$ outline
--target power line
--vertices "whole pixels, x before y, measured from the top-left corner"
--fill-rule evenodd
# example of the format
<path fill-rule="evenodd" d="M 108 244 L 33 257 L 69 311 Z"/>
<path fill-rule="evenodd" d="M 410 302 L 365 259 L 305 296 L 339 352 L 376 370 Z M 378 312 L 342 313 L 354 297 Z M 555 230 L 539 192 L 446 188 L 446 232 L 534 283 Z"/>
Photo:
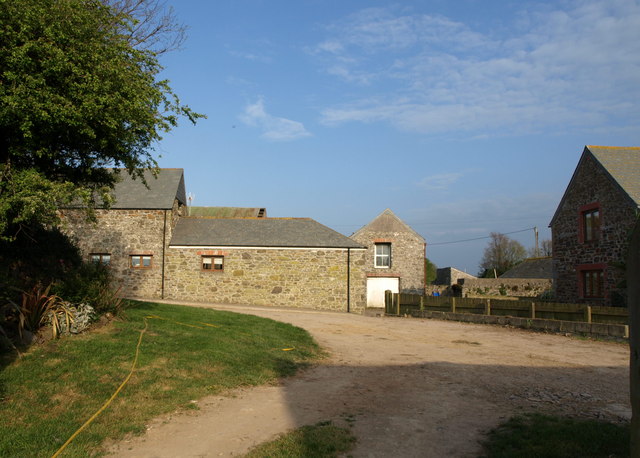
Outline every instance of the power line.
<path fill-rule="evenodd" d="M 490 234 L 489 236 L 485 236 L 476 238 L 467 239 L 454 241 L 444 242 L 428 244 L 429 247 L 441 245 L 445 245 L 465 242 L 479 240 L 492 238 Z M 532 228 L 528 228 L 520 230 L 503 233 L 501 234 L 506 235 L 517 233 L 524 232 L 531 230 L 534 230 L 534 227 L 530 227 Z"/>

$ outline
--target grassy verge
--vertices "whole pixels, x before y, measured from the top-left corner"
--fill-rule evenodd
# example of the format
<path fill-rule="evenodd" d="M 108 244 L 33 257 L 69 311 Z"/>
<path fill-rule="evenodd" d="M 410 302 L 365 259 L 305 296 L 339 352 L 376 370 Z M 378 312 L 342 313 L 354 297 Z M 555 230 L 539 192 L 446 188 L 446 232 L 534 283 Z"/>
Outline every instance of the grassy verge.
<path fill-rule="evenodd" d="M 513 457 L 524 458 L 620 458 L 629 456 L 629 425 L 621 425 L 592 420 L 586 420 L 534 414 L 512 418 L 489 433 L 485 444 L 485 456 L 489 458 L 509 458 Z"/>
<path fill-rule="evenodd" d="M 290 325 L 254 316 L 164 304 L 136 303 L 126 311 L 126 319 L 85 335 L 61 339 L 31 350 L 21 358 L 11 362 L 6 357 L 0 366 L 0 415 L 3 425 L 0 437 L 0 456 L 51 456 L 114 392 L 130 371 L 140 331 L 144 326 L 145 317 L 151 315 L 159 318 L 148 318 L 148 330 L 142 340 L 137 370 L 120 394 L 109 406 L 64 452 L 64 456 L 86 456 L 95 452 L 106 438 L 117 439 L 129 433 L 143 432 L 146 421 L 161 414 L 173 411 L 177 408 L 194 408 L 192 400 L 234 387 L 263 384 L 294 373 L 305 362 L 320 356 L 320 349 L 307 332 Z"/>
<path fill-rule="evenodd" d="M 251 450 L 244 458 L 306 458 L 310 457 L 319 458 L 329 458 L 336 457 L 347 452 L 353 448 L 356 439 L 348 429 L 338 427 L 329 422 L 323 422 L 315 425 L 305 426 L 281 435 L 273 441 L 261 445 Z"/>

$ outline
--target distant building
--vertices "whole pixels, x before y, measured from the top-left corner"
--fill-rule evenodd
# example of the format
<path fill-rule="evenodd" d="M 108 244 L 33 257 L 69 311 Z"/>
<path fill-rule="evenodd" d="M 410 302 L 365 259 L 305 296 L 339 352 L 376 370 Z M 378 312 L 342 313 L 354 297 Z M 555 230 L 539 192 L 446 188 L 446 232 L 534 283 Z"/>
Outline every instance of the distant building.
<path fill-rule="evenodd" d="M 566 302 L 590 302 L 607 305 L 625 305 L 626 291 L 620 286 L 625 274 L 618 265 L 626 259 L 629 233 L 637 221 L 640 204 L 640 147 L 622 147 L 586 146 L 564 194 L 551 221 L 554 282 L 556 298 Z"/>
<path fill-rule="evenodd" d="M 440 285 L 448 285 L 450 286 L 458 283 L 458 280 L 463 279 L 473 279 L 478 278 L 473 275 L 467 273 L 458 269 L 451 267 L 447 267 L 445 268 L 438 268 L 436 272 L 436 278 L 433 284 Z"/>
<path fill-rule="evenodd" d="M 553 262 L 552 257 L 539 257 L 537 258 L 532 258 L 526 259 L 501 275 L 499 278 L 510 278 L 533 279 L 553 279 Z"/>

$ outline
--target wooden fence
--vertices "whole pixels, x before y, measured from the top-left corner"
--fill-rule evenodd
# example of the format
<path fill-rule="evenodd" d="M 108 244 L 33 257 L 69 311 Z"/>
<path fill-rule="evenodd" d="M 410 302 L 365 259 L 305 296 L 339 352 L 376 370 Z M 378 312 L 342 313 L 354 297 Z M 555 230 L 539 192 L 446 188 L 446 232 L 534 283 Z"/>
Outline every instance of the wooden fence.
<path fill-rule="evenodd" d="M 392 315 L 410 315 L 414 312 L 421 311 L 436 311 L 496 316 L 507 316 L 536 319 L 542 319 L 626 325 L 629 317 L 627 308 L 594 306 L 583 304 L 555 303 L 551 302 L 530 300 L 505 300 L 482 298 L 471 298 L 427 296 L 399 293 L 385 292 L 385 314 Z"/>

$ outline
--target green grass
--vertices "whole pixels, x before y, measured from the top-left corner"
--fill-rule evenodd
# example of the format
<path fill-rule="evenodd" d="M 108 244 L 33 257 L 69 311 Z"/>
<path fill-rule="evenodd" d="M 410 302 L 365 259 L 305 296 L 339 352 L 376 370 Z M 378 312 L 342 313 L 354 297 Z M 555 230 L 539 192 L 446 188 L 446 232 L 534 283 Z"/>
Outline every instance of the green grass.
<path fill-rule="evenodd" d="M 620 458 L 629 456 L 629 425 L 619 425 L 600 421 L 551 416 L 536 414 L 514 417 L 490 432 L 484 445 L 485 449 L 485 456 L 489 458 L 601 458 Z"/>
<path fill-rule="evenodd" d="M 12 360 L 5 355 L 0 364 L 0 417 L 3 423 L 0 438 L 0 456 L 50 456 L 92 415 L 105 403 L 129 373 L 145 315 L 156 315 L 163 319 L 148 319 L 148 330 L 142 340 L 137 370 L 114 402 L 65 450 L 63 456 L 85 456 L 95 453 L 105 439 L 120 439 L 128 433 L 144 432 L 145 422 L 158 415 L 193 406 L 190 401 L 234 387 L 264 384 L 292 374 L 309 361 L 322 356 L 319 348 L 307 332 L 290 325 L 253 316 L 180 306 L 143 303 L 135 303 L 126 312 L 126 319 L 85 335 L 60 339 L 32 349 L 21 358 Z"/>
<path fill-rule="evenodd" d="M 305 426 L 281 435 L 273 441 L 262 444 L 251 450 L 244 458 L 307 458 L 311 457 L 318 458 L 325 458 L 336 457 L 347 452 L 353 448 L 356 439 L 348 429 L 336 427 L 330 422 L 324 422 L 309 426 Z"/>

